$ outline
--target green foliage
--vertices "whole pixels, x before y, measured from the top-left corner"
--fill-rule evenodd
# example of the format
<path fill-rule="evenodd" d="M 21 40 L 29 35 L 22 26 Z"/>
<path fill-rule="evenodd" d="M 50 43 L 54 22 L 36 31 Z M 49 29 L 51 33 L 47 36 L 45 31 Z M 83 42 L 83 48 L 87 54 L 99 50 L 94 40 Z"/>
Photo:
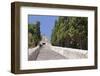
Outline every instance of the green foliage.
<path fill-rule="evenodd" d="M 32 47 L 38 46 L 37 45 L 41 39 L 40 26 L 40 22 L 36 22 L 36 24 L 28 24 L 28 46 L 29 48 Z"/>
<path fill-rule="evenodd" d="M 52 45 L 57 46 L 68 47 L 82 49 L 87 49 L 87 40 L 88 42 L 87 38 L 88 34 L 87 36 L 87 27 L 88 29 L 87 25 L 88 27 L 87 23 L 88 25 L 87 18 L 85 17 L 58 17 L 60 18 L 56 21 L 55 22 L 55 26 L 53 30 L 52 29 L 53 33 L 52 31 L 51 41 Z"/>

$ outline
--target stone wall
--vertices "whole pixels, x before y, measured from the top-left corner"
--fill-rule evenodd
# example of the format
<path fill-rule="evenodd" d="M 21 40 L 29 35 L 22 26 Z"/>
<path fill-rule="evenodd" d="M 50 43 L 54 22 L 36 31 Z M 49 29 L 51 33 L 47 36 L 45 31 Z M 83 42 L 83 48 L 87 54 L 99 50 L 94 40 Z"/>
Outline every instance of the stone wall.
<path fill-rule="evenodd" d="M 39 46 L 36 46 L 38 47 L 28 49 L 28 59 L 29 61 L 34 60 L 36 60 L 39 53 Z"/>
<path fill-rule="evenodd" d="M 76 59 L 87 58 L 88 57 L 88 53 L 87 50 L 76 49 L 70 48 L 66 48 L 54 46 L 50 46 L 52 50 L 64 56 L 69 59 Z"/>

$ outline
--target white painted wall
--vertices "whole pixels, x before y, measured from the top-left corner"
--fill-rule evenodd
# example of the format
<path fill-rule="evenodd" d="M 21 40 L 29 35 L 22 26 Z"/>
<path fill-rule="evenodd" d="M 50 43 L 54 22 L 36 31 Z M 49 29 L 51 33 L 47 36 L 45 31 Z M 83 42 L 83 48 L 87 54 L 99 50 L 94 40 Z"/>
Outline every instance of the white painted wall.
<path fill-rule="evenodd" d="M 11 42 L 10 38 L 11 34 L 11 25 L 10 20 L 11 22 L 10 7 L 10 3 L 13 1 L 17 1 L 15 0 L 1 0 L 0 3 L 0 76 L 16 76 L 18 75 L 15 75 L 11 73 L 10 74 L 10 69 L 11 65 L 10 67 L 11 53 L 11 44 L 10 46 Z M 98 18 L 99 19 L 98 22 L 98 34 L 99 32 L 98 39 L 98 47 L 100 46 L 100 0 L 16 0 L 19 1 L 24 1 L 44 3 L 52 3 L 63 4 L 67 4 L 82 5 L 97 6 L 99 7 Z M 98 54 L 99 59 L 98 64 L 99 67 L 98 70 L 89 70 L 73 71 L 57 72 L 47 73 L 30 74 L 23 74 L 17 76 L 99 76 L 100 76 L 100 52 L 100 48 L 97 49 L 99 50 L 98 52 L 99 56 Z"/>

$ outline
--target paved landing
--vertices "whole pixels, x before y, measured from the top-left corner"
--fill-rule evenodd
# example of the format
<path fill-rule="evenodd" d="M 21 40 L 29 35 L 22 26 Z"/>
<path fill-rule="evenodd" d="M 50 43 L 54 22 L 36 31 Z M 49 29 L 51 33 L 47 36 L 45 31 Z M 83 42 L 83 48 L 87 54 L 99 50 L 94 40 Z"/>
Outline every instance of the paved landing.
<path fill-rule="evenodd" d="M 36 60 L 51 60 L 62 59 L 66 59 L 66 58 L 58 53 L 57 53 L 53 51 L 47 46 L 45 46 L 41 47 L 41 48 Z"/>

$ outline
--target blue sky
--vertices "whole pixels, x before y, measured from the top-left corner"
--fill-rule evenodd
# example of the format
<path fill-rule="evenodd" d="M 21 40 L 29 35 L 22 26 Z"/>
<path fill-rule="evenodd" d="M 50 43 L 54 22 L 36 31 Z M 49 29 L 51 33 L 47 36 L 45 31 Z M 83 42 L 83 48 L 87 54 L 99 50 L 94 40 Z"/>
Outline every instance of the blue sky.
<path fill-rule="evenodd" d="M 40 28 L 41 34 L 45 34 L 43 35 L 47 36 L 48 39 L 52 38 L 51 37 L 53 27 L 54 29 L 55 20 L 59 19 L 58 18 L 57 16 L 49 16 L 37 15 L 38 16 L 34 15 L 29 15 L 28 18 L 28 23 L 31 24 L 35 23 L 36 21 L 40 21 Z"/>

